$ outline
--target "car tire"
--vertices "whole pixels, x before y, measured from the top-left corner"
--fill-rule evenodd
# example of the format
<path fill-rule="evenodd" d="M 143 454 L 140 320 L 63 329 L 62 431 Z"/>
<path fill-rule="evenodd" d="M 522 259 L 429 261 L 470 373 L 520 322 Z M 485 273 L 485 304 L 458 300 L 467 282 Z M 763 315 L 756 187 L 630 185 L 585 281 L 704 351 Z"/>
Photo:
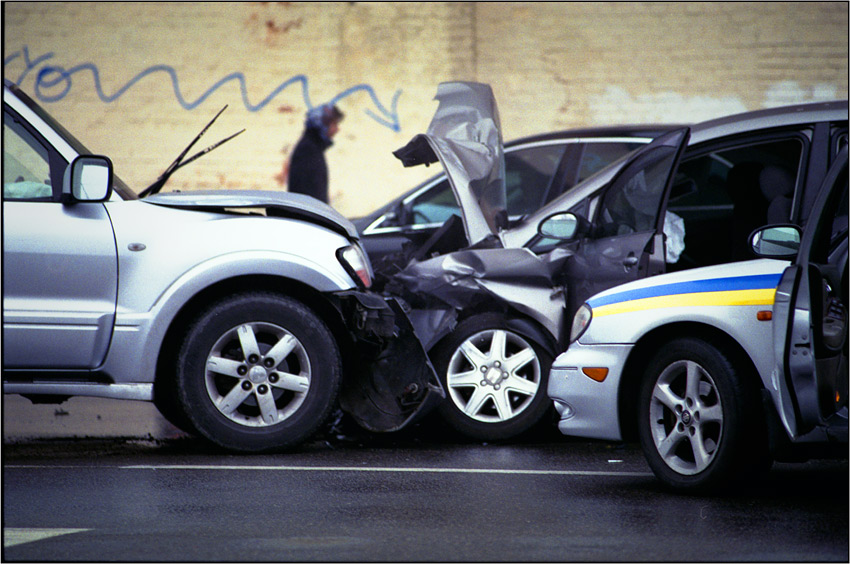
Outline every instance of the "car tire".
<path fill-rule="evenodd" d="M 667 486 L 678 491 L 712 491 L 752 476 L 770 467 L 761 403 L 753 379 L 737 366 L 732 357 L 721 348 L 700 339 L 682 338 L 665 345 L 649 363 L 639 394 L 638 429 L 641 446 L 649 465 L 657 477 Z"/>
<path fill-rule="evenodd" d="M 294 299 L 271 293 L 246 293 L 220 300 L 200 315 L 190 327 L 178 355 L 176 384 L 180 401 L 190 421 L 200 434 L 218 445 L 234 451 L 257 452 L 291 447 L 309 438 L 326 420 L 337 398 L 341 376 L 341 361 L 338 347 L 329 329 L 313 311 Z"/>
<path fill-rule="evenodd" d="M 438 407 L 439 414 L 453 428 L 469 438 L 489 441 L 506 440 L 524 433 L 541 421 L 551 404 L 547 395 L 547 382 L 553 358 L 542 346 L 513 328 L 509 318 L 498 314 L 486 314 L 467 319 L 433 349 L 431 355 L 434 366 L 446 392 L 446 397 Z"/>
<path fill-rule="evenodd" d="M 183 405 L 180 401 L 176 383 L 176 377 L 171 377 L 158 380 L 154 387 L 154 392 L 153 403 L 161 415 L 172 425 L 181 431 L 193 435 L 197 435 L 198 431 L 194 426 L 185 411 Z"/>

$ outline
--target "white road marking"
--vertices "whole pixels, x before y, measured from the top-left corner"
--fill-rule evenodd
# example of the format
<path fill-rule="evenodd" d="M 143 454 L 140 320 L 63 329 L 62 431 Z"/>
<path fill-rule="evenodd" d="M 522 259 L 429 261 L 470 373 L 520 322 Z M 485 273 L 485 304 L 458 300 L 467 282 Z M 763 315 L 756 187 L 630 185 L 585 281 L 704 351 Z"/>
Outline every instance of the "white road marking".
<path fill-rule="evenodd" d="M 91 529 L 55 528 L 7 528 L 3 527 L 3 544 L 4 548 L 64 535 L 87 531 Z"/>
<path fill-rule="evenodd" d="M 183 470 L 270 471 L 291 471 L 295 472 L 308 471 L 353 472 L 394 473 L 442 473 L 475 474 L 530 475 L 591 476 L 615 476 L 636 477 L 653 476 L 650 472 L 558 470 L 487 469 L 444 468 L 412 467 L 364 467 L 342 466 L 292 466 L 226 465 L 133 465 L 111 466 L 75 466 L 67 465 L 63 466 L 29 465 L 5 465 L 5 469 L 58 469 L 107 468 L 131 470 Z"/>

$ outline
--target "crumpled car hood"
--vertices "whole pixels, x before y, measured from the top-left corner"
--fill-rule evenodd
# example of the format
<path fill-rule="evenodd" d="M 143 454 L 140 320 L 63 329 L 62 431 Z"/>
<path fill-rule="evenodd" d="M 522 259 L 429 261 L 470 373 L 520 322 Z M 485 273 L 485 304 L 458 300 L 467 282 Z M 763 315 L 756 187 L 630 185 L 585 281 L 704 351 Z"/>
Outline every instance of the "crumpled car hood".
<path fill-rule="evenodd" d="M 503 248 L 501 237 L 507 225 L 504 154 L 498 112 L 492 90 L 487 84 L 462 82 L 440 83 L 436 97 L 439 105 L 426 134 L 417 135 L 404 147 L 393 153 L 406 166 L 441 162 L 461 208 L 464 227 L 471 247 L 422 261 L 413 260 L 392 276 L 386 288 L 390 293 L 403 297 L 413 308 L 409 318 L 427 351 L 453 328 L 459 312 L 494 303 L 506 305 L 536 321 L 557 338 L 563 324 L 565 298 L 551 278 L 572 253 L 558 250 L 540 257 L 525 248 Z"/>
<path fill-rule="evenodd" d="M 302 194 L 256 190 L 228 190 L 224 191 L 200 191 L 161 193 L 147 197 L 143 201 L 152 204 L 192 210 L 220 212 L 228 209 L 263 208 L 268 216 L 285 217 L 307 221 L 329 228 L 353 240 L 360 238 L 358 232 L 351 222 L 330 206 L 314 198 Z"/>
<path fill-rule="evenodd" d="M 393 153 L 406 166 L 441 162 L 460 205 L 468 242 L 473 245 L 505 228 L 507 224 L 504 153 L 498 111 L 491 87 L 485 84 L 469 82 L 446 82 L 439 85 L 435 98 L 440 103 L 426 133 L 417 135 L 405 146 Z"/>
<path fill-rule="evenodd" d="M 499 303 L 505 303 L 538 322 L 553 335 L 558 336 L 561 330 L 565 313 L 565 299 L 563 293 L 553 282 L 553 273 L 560 271 L 572 252 L 558 248 L 540 257 L 526 248 L 463 249 L 420 262 L 414 262 L 393 277 L 392 292 L 404 297 L 414 308 L 411 319 L 423 344 L 427 350 L 452 328 L 427 317 L 435 310 L 447 311 L 474 308 L 484 301 L 494 300 Z"/>

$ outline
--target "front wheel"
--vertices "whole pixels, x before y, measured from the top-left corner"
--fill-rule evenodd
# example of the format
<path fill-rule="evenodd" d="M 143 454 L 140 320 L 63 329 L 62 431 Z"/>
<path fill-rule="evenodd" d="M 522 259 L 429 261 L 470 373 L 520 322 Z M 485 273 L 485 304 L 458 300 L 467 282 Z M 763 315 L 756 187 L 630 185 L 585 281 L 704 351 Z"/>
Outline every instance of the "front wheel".
<path fill-rule="evenodd" d="M 459 324 L 457 328 L 431 352 L 435 367 L 448 396 L 438 407 L 441 417 L 455 429 L 468 437 L 480 440 L 506 440 L 527 431 L 542 419 L 550 405 L 546 392 L 552 357 L 542 347 L 513 328 L 508 318 L 494 313 L 471 318 Z"/>
<path fill-rule="evenodd" d="M 190 328 L 178 355 L 176 388 L 185 413 L 200 434 L 223 447 L 237 451 L 254 452 L 293 446 L 308 438 L 327 418 L 338 393 L 341 371 L 341 362 L 337 345 L 326 325 L 308 308 L 293 299 L 270 293 L 250 293 L 222 299 L 202 313 Z"/>
<path fill-rule="evenodd" d="M 753 474 L 754 470 L 765 468 L 766 438 L 762 432 L 764 422 L 755 387 L 722 349 L 700 339 L 678 339 L 663 347 L 649 365 L 640 391 L 638 428 L 641 445 L 650 467 L 660 480 L 674 489 L 699 491 L 719 488 L 735 479 Z"/>

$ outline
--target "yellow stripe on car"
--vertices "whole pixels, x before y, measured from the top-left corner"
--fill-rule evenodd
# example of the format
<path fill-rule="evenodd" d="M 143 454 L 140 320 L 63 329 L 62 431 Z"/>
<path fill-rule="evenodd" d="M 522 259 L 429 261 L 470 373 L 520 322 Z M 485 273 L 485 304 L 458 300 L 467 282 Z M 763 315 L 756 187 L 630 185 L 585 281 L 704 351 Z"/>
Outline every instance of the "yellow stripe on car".
<path fill-rule="evenodd" d="M 638 299 L 598 306 L 593 309 L 593 317 L 657 309 L 679 307 L 715 306 L 749 306 L 773 305 L 775 297 L 775 288 L 757 289 L 726 291 L 689 293 L 659 296 Z"/>

